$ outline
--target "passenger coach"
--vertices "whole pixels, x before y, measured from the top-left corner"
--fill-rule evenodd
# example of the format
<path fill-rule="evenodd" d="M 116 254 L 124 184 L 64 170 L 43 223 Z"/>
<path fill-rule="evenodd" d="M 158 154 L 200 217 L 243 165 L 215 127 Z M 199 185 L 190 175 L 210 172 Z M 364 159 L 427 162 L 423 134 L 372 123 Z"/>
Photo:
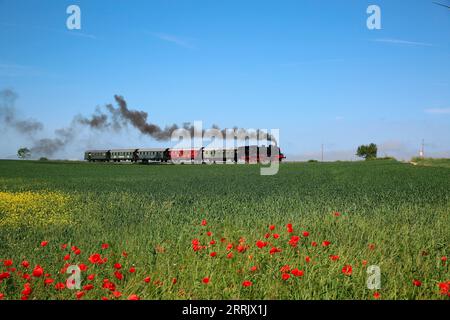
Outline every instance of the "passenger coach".
<path fill-rule="evenodd" d="M 272 161 L 282 161 L 285 157 L 281 152 L 280 148 L 276 146 L 245 146 L 231 149 L 215 148 L 200 148 L 196 149 L 184 148 L 153 148 L 131 149 L 92 150 L 85 151 L 84 159 L 91 162 L 140 162 L 144 163 L 155 162 L 190 163 L 202 164 L 223 163 L 268 163 Z"/>

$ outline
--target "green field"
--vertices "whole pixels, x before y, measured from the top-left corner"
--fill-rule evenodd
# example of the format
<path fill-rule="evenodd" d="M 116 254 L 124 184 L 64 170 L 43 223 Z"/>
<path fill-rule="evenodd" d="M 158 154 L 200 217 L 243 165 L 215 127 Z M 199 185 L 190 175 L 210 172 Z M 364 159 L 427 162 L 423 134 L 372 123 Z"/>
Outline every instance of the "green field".
<path fill-rule="evenodd" d="M 366 285 L 368 265 L 378 265 L 381 270 L 381 286 L 379 299 L 449 299 L 443 290 L 450 279 L 448 263 L 445 259 L 449 252 L 450 234 L 450 172 L 449 168 L 417 166 L 390 161 L 372 161 L 348 163 L 283 163 L 278 175 L 260 177 L 258 165 L 154 165 L 92 164 L 77 162 L 0 161 L 0 280 L 0 292 L 4 299 L 76 299 L 76 295 L 82 299 L 125 299 L 134 293 L 142 299 L 373 299 L 374 290 L 369 290 Z M 65 281 L 64 264 L 82 264 L 88 267 L 82 273 L 82 286 L 93 285 L 78 290 L 56 289 L 54 284 Z M 50 280 L 45 284 L 43 275 L 30 276 L 31 291 L 23 293 L 26 274 L 31 274 L 36 265 L 40 265 Z M 93 263 L 88 258 L 96 252 L 108 260 L 104 264 Z M 103 288 L 104 279 L 109 279 L 116 288 Z M 298 242 L 288 244 L 293 235 L 301 236 Z M 197 252 L 193 248 L 193 239 L 198 239 Z M 292 223 L 293 232 L 287 232 L 287 223 Z M 20 264 L 25 259 L 30 265 L 27 269 Z M 272 254 L 268 251 L 274 247 L 282 250 Z M 259 240 L 267 246 L 260 248 L 255 243 Z M 123 265 L 120 270 L 114 268 L 115 262 Z M 103 250 L 102 243 L 107 243 L 110 247 Z M 90 274 L 96 275 L 92 281 L 87 278 Z M 330 241 L 329 246 L 323 246 L 323 241 Z M 291 273 L 292 268 L 304 271 Z M 205 277 L 209 278 L 209 283 L 202 282 Z M 204 218 L 207 226 L 200 224 Z M 40 246 L 45 239 L 47 246 Z M 129 270 L 134 265 L 135 273 Z"/>
<path fill-rule="evenodd" d="M 434 159 L 436 158 L 414 158 L 413 160 L 412 158 L 412 163 L 415 163 L 416 165 L 425 166 L 442 167 L 446 168 L 450 168 L 450 159 L 446 158 Z"/>

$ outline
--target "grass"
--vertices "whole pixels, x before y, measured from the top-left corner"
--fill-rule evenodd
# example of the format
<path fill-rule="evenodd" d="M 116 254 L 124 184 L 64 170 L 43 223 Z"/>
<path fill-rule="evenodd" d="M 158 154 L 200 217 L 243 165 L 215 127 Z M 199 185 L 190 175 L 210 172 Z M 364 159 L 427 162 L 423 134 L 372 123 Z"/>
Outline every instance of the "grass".
<path fill-rule="evenodd" d="M 449 299 L 439 291 L 438 285 L 450 280 L 448 263 L 440 259 L 448 255 L 450 232 L 450 170 L 439 167 L 413 166 L 388 160 L 347 163 L 284 163 L 276 176 L 259 176 L 259 167 L 251 165 L 159 165 L 153 166 L 34 161 L 0 161 L 0 275 L 13 266 L 9 276 L 0 281 L 0 294 L 6 299 L 75 299 L 78 291 L 83 299 L 115 298 L 112 292 L 121 292 L 120 300 L 134 294 L 143 299 L 373 299 L 373 291 L 366 287 L 368 265 L 378 265 L 381 269 L 380 299 Z M 56 290 L 53 284 L 66 281 L 65 264 L 86 264 L 88 269 L 82 272 L 82 287 L 92 282 L 94 289 Z M 38 263 L 54 282 L 45 285 L 41 277 L 31 277 L 32 292 L 25 295 L 23 273 L 30 274 Z M 109 260 L 101 265 L 93 264 L 87 259 L 96 252 Z M 302 270 L 304 276 L 296 276 L 281 268 L 286 265 Z M 116 288 L 112 291 L 102 288 L 104 277 L 115 283 Z M 301 236 L 295 248 L 287 244 L 293 235 Z M 352 275 L 343 274 L 342 267 L 352 265 Z M 258 239 L 268 245 L 260 249 L 255 245 Z M 271 247 L 281 248 L 281 252 L 269 254 Z M 125 275 L 123 280 L 115 278 L 114 271 Z M 287 223 L 293 223 L 293 233 L 287 232 Z M 193 250 L 193 239 L 198 239 L 200 246 Z M 6 259 L 13 259 L 12 266 L 3 266 Z M 31 264 L 25 269 L 20 263 L 25 259 Z M 321 246 L 324 239 L 332 243 L 327 247 Z M 82 253 L 75 254 L 72 246 L 78 247 Z M 46 247 L 39 246 L 42 240 L 49 241 Z M 114 263 L 121 263 L 122 269 L 114 269 Z M 253 285 L 246 287 L 241 284 L 247 280 Z M 88 280 L 88 274 L 95 274 L 95 280 Z M 100 248 L 103 243 L 109 244 L 108 250 Z M 290 278 L 283 280 L 282 273 L 290 274 Z M 420 280 L 421 286 L 412 285 L 414 280 Z M 333 255 L 340 257 L 335 262 L 329 257 Z M 133 266 L 137 269 L 133 274 L 128 271 Z M 275 230 L 269 230 L 268 225 L 275 225 Z M 209 278 L 209 283 L 203 283 L 204 277 Z M 230 242 L 234 248 L 226 250 Z M 207 226 L 200 225 L 204 218 Z M 234 257 L 226 258 L 231 251 Z M 63 259 L 69 253 L 70 260 Z"/>
<path fill-rule="evenodd" d="M 437 167 L 450 168 L 450 159 L 444 158 L 413 158 L 412 161 L 418 165 L 423 166 L 430 166 Z"/>

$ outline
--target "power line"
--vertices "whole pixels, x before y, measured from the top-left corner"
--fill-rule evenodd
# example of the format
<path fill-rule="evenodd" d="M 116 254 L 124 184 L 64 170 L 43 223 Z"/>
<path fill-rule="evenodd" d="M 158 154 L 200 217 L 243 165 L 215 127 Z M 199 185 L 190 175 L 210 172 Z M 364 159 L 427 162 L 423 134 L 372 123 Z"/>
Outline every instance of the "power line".
<path fill-rule="evenodd" d="M 450 9 L 450 6 L 436 2 L 432 2 L 435 4 L 446 8 Z"/>

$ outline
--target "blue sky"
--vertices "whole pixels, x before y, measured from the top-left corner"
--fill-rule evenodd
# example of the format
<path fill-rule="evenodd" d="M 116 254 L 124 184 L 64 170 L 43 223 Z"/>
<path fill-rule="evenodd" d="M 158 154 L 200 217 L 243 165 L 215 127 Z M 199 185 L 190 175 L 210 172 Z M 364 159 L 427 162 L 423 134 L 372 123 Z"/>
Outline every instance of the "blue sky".
<path fill-rule="evenodd" d="M 0 89 L 11 88 L 19 95 L 16 106 L 21 117 L 37 119 L 45 124 L 44 136 L 51 136 L 54 129 L 66 126 L 76 114 L 90 115 L 96 107 L 114 102 L 114 94 L 123 95 L 131 108 L 147 111 L 151 121 L 160 125 L 200 120 L 207 126 L 217 124 L 221 127 L 280 128 L 280 146 L 291 159 L 319 158 L 321 144 L 325 144 L 325 159 L 355 159 L 354 154 L 358 144 L 374 142 L 379 145 L 381 155 L 387 154 L 406 159 L 417 154 L 421 140 L 425 139 L 427 154 L 437 156 L 450 156 L 450 10 L 426 0 L 405 1 L 401 0 L 291 1 L 250 0 L 246 1 L 99 1 L 44 1 L 0 0 Z M 80 128 L 80 139 L 60 152 L 59 157 L 80 158 L 83 148 L 143 146 L 157 146 L 161 144 L 131 129 L 120 134 L 89 132 Z M 28 144 L 27 138 L 5 127 L 0 147 L 0 157 L 11 157 L 19 146 Z M 66 25 L 66 7 L 75 3 L 81 7 L 81 30 L 67 30 Z M 367 7 L 376 3 L 381 9 L 382 30 L 370 30 L 366 27 Z"/>

